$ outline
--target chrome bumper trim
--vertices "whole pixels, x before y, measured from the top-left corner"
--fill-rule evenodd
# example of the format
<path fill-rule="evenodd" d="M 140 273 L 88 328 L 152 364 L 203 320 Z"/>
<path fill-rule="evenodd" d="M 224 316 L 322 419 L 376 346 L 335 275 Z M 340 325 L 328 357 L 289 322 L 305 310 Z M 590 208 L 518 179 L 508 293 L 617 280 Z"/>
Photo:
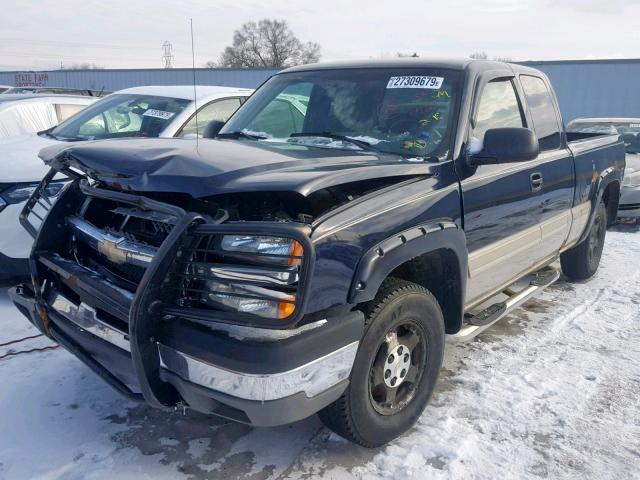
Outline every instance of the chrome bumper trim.
<path fill-rule="evenodd" d="M 142 267 L 147 267 L 151 262 L 158 249 L 131 241 L 123 237 L 102 230 L 94 226 L 88 222 L 78 217 L 70 217 L 66 220 L 72 228 L 75 234 L 88 244 L 92 248 L 100 253 L 116 264 L 124 264 L 126 263 Z"/>
<path fill-rule="evenodd" d="M 250 374 L 228 370 L 202 361 L 159 343 L 158 347 L 161 367 L 173 372 L 184 379 L 207 388 L 239 398 L 257 401 L 266 401 L 279 399 L 303 392 L 309 398 L 316 396 L 349 377 L 355 358 L 359 342 L 356 341 L 324 356 L 292 370 L 270 374 Z"/>
<path fill-rule="evenodd" d="M 265 401 L 283 398 L 302 392 L 309 398 L 316 396 L 344 380 L 349 378 L 358 348 L 359 342 L 355 341 L 339 349 L 292 370 L 270 374 L 254 374 L 232 371 L 200 360 L 157 342 L 160 366 L 191 382 L 216 391 L 240 398 L 259 401 Z M 95 309 L 83 303 L 77 305 L 59 293 L 55 293 L 48 301 L 52 309 L 83 330 L 127 352 L 131 351 L 127 334 L 101 320 Z M 294 335 L 325 325 L 327 320 L 321 320 L 292 331 Z M 272 330 L 267 330 L 262 335 L 275 334 L 267 340 L 275 340 L 293 336 L 287 331 L 278 331 L 279 335 Z M 234 334 L 254 338 L 259 332 L 244 330 Z M 236 336 L 230 332 L 230 336 Z"/>
<path fill-rule="evenodd" d="M 288 329 L 271 329 L 230 324 L 218 322 L 204 321 L 198 323 L 207 327 L 214 331 L 226 333 L 230 337 L 241 341 L 248 340 L 262 342 L 269 342 L 287 339 L 323 326 L 328 322 L 325 318 L 296 328 Z"/>
<path fill-rule="evenodd" d="M 60 294 L 56 294 L 50 301 L 51 308 L 71 322 L 80 328 L 130 353 L 130 343 L 127 339 L 127 334 L 115 328 L 99 319 L 96 310 L 89 306 L 83 303 L 77 305 Z"/>

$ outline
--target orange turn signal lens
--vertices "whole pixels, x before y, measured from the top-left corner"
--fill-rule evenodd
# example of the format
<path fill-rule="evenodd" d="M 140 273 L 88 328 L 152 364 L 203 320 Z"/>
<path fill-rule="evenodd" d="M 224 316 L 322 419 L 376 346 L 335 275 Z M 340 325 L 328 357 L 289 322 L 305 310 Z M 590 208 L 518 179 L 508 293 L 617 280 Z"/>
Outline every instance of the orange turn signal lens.
<path fill-rule="evenodd" d="M 278 319 L 285 319 L 287 318 L 294 313 L 295 309 L 295 305 L 294 303 L 290 303 L 280 302 L 278 305 Z"/>
<path fill-rule="evenodd" d="M 292 243 L 291 249 L 289 254 L 292 258 L 289 259 L 288 264 L 291 265 L 300 265 L 304 251 L 303 252 L 303 247 L 301 243 L 295 240 Z"/>

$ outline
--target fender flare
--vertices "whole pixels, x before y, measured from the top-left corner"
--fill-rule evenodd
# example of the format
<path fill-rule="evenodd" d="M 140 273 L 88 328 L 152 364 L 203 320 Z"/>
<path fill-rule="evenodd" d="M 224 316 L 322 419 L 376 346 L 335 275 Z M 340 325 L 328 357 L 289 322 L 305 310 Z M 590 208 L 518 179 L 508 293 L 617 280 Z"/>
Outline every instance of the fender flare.
<path fill-rule="evenodd" d="M 452 221 L 444 220 L 416 226 L 396 234 L 378 243 L 368 250 L 360 259 L 353 278 L 348 298 L 349 303 L 356 304 L 372 300 L 377 293 L 380 286 L 393 270 L 404 263 L 421 255 L 443 249 L 451 250 L 457 259 L 460 299 L 460 321 L 462 321 L 464 300 L 468 270 L 468 254 L 465 234 L 462 228 Z"/>
<path fill-rule="evenodd" d="M 612 174 L 617 170 L 613 167 L 606 168 L 599 177 L 591 199 L 591 210 L 589 218 L 584 230 L 579 238 L 578 242 L 575 244 L 579 244 L 584 241 L 587 237 L 595 220 L 598 205 L 602 199 L 606 190 L 609 186 L 611 184 L 615 182 L 620 182 L 620 179 Z"/>

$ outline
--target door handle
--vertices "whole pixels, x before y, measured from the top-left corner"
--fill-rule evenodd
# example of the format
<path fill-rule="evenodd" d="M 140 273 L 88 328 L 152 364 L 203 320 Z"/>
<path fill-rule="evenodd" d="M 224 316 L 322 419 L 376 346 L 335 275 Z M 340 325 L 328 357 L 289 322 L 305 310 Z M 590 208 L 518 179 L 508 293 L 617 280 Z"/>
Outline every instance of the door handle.
<path fill-rule="evenodd" d="M 537 172 L 530 174 L 530 180 L 531 188 L 532 192 L 536 192 L 541 190 L 543 186 L 543 177 L 541 173 Z"/>

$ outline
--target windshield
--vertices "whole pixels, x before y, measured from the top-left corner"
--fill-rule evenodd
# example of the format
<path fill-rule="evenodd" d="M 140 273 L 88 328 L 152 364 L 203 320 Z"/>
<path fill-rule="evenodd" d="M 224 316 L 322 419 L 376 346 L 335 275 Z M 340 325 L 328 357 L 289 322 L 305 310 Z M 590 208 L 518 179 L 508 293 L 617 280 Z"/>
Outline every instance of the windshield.
<path fill-rule="evenodd" d="M 292 143 L 329 148 L 356 149 L 373 149 L 383 152 L 414 156 L 437 156 L 446 155 L 456 113 L 455 108 L 458 94 L 459 72 L 450 70 L 417 68 L 372 68 L 364 69 L 323 70 L 280 74 L 271 78 L 244 104 L 220 131 L 220 135 L 260 141 Z"/>
<path fill-rule="evenodd" d="M 624 142 L 627 153 L 640 153 L 640 121 L 626 122 L 603 122 L 599 123 L 587 122 L 577 122 L 569 122 L 567 130 L 571 132 L 591 133 L 612 134 L 617 134 L 621 135 Z"/>
<path fill-rule="evenodd" d="M 191 102 L 190 100 L 159 96 L 130 94 L 112 94 L 88 107 L 53 129 L 49 134 L 59 140 L 80 140 L 101 139 L 125 137 L 158 137 L 171 122 L 174 117 L 185 109 Z"/>

